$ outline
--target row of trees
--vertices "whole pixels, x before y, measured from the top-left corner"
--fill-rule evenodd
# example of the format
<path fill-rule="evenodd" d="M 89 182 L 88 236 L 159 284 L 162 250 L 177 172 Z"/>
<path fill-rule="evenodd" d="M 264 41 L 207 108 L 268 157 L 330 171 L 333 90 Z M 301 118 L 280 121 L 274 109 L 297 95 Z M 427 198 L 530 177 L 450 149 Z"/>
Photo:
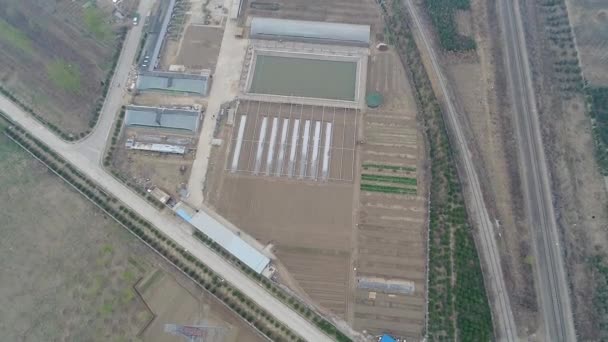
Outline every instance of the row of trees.
<path fill-rule="evenodd" d="M 470 9 L 470 0 L 425 0 L 425 6 L 429 16 L 436 30 L 440 44 L 445 50 L 453 52 L 462 52 L 476 49 L 475 41 L 472 38 L 461 35 L 458 31 L 455 19 L 456 10 L 466 10 Z"/>
<path fill-rule="evenodd" d="M 579 61 L 574 41 L 574 34 L 571 28 L 566 5 L 564 0 L 546 0 L 539 3 L 544 20 L 545 33 L 553 53 L 554 77 L 558 86 L 559 90 L 567 94 L 581 91 L 585 85 L 579 65 Z"/>
<path fill-rule="evenodd" d="M 339 342 L 351 342 L 350 338 L 344 334 L 332 324 L 312 310 L 305 304 L 291 295 L 267 278 L 254 271 L 235 257 L 230 253 L 203 233 L 197 230 L 192 234 L 202 242 L 215 251 L 232 264 L 237 266 L 250 277 L 262 285 L 275 297 L 279 299 L 313 323 L 327 334 Z"/>
<path fill-rule="evenodd" d="M 9 136 L 29 151 L 72 186 L 102 209 L 106 213 L 130 231 L 145 243 L 152 248 L 242 317 L 260 332 L 271 339 L 289 341 L 303 341 L 302 339 L 243 294 L 224 281 L 208 267 L 161 232 L 155 228 L 146 220 L 121 203 L 115 198 L 107 194 L 93 182 L 61 158 L 47 146 L 31 136 L 19 127 L 14 126 L 5 131 Z"/>
<path fill-rule="evenodd" d="M 488 341 L 493 339 L 493 327 L 490 309 L 477 253 L 462 194 L 453 153 L 450 144 L 440 105 L 436 98 L 409 26 L 410 20 L 401 2 L 395 0 L 391 12 L 386 12 L 386 22 L 396 38 L 396 47 L 410 77 L 419 111 L 425 124 L 431 162 L 431 189 L 429 221 L 428 315 L 427 330 L 427 339 L 434 340 Z"/>

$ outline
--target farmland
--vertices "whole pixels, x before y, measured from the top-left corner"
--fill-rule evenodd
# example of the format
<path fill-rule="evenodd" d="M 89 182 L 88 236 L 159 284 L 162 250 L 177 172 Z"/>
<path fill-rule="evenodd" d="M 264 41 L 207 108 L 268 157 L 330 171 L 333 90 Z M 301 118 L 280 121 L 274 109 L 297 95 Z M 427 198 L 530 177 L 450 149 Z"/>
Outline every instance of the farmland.
<path fill-rule="evenodd" d="M 568 18 L 563 8 L 554 10 L 554 7 L 547 7 L 547 11 L 551 13 L 554 23 L 549 29 L 556 31 L 561 28 L 564 32 L 561 36 L 566 37 L 573 34 L 568 32 L 565 25 L 571 24 L 576 38 L 576 48 L 580 54 L 580 60 L 585 80 L 589 82 L 591 86 L 608 86 L 608 4 L 604 1 L 599 0 L 591 1 L 578 1 L 566 0 Z M 570 65 L 571 70 L 579 65 Z M 576 57 L 573 53 L 571 50 L 571 57 Z M 570 23 L 563 19 L 570 19 Z M 557 24 L 562 24 L 558 28 Z M 570 76 L 575 76 L 573 72 Z M 545 3 L 550 4 L 549 0 Z"/>
<path fill-rule="evenodd" d="M 374 51 L 368 81 L 368 90 L 373 89 L 384 94 L 386 101 L 380 109 L 369 110 L 364 114 L 363 127 L 364 143 L 361 147 L 359 186 L 360 191 L 357 229 L 356 274 L 357 280 L 372 278 L 397 280 L 411 284 L 414 289 L 408 294 L 386 292 L 378 290 L 357 287 L 355 291 L 354 322 L 355 328 L 368 331 L 373 334 L 390 333 L 396 336 L 417 340 L 423 336 L 425 312 L 426 282 L 426 206 L 424 173 L 417 172 L 423 164 L 424 157 L 421 139 L 416 128 L 416 107 L 408 79 L 398 57 L 394 51 Z"/>
<path fill-rule="evenodd" d="M 0 51 L 0 87 L 4 93 L 10 93 L 24 106 L 29 108 L 43 120 L 52 125 L 67 138 L 85 132 L 94 124 L 108 77 L 121 45 L 124 30 L 111 14 L 112 6 L 109 0 L 97 1 L 97 5 L 85 5 L 85 1 L 78 1 L 0 0 L 0 45 L 4 46 Z"/>
<path fill-rule="evenodd" d="M 404 61 L 408 65 L 415 96 L 419 104 L 418 108 L 421 118 L 424 123 L 431 163 L 430 172 L 429 253 L 428 278 L 428 321 L 427 332 L 429 340 L 492 340 L 493 329 L 492 320 L 479 261 L 473 237 L 473 232 L 469 223 L 453 155 L 444 124 L 440 106 L 433 93 L 432 87 L 409 27 L 405 12 L 400 2 L 396 2 L 387 20 L 389 28 L 397 39 L 396 46 Z"/>
<path fill-rule="evenodd" d="M 462 11 L 470 9 L 470 0 L 425 0 L 424 2 L 428 14 L 435 28 L 440 45 L 447 51 L 456 52 L 471 50 L 475 49 L 475 42 L 471 37 L 467 37 L 458 31 L 458 26 L 456 22 L 456 11 Z"/>
<path fill-rule="evenodd" d="M 0 186 L 3 190 L 0 195 L 1 227 L 3 238 L 0 242 L 0 267 L 4 270 L 0 282 L 0 330 L 6 340 L 107 340 L 135 338 L 139 331 L 152 316 L 132 288 L 137 280 L 152 269 L 152 260 L 148 251 L 120 227 L 74 192 L 67 189 L 61 180 L 51 175 L 44 166 L 33 160 L 15 144 L 11 143 L 4 135 L 0 135 Z M 40 224 L 40 216 L 44 216 L 44 224 Z"/>
<path fill-rule="evenodd" d="M 596 143 L 596 153 L 599 166 L 600 164 L 601 171 L 604 175 L 608 175 L 608 88 L 596 87 L 588 89 L 588 100 L 590 103 L 590 112 L 591 116 L 594 120 L 594 132 Z"/>

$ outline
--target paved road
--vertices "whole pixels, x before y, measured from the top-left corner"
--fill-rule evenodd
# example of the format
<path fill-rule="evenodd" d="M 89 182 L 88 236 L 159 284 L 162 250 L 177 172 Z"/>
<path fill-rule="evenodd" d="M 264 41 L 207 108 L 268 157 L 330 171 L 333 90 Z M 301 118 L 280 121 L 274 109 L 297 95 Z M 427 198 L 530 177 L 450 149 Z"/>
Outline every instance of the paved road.
<path fill-rule="evenodd" d="M 15 122 L 21 125 L 35 137 L 44 142 L 61 156 L 74 165 L 85 175 L 99 184 L 109 193 L 123 201 L 129 207 L 148 220 L 161 231 L 206 264 L 235 287 L 251 298 L 262 307 L 296 333 L 309 341 L 331 341 L 331 339 L 302 317 L 275 298 L 259 285 L 207 247 L 193 238 L 191 234 L 191 228 L 182 221 L 170 213 L 162 213 L 124 185 L 116 180 L 102 169 L 97 161 L 93 161 L 75 145 L 63 141 L 14 104 L 4 97 L 0 97 L 0 108 Z"/>
<path fill-rule="evenodd" d="M 103 106 L 101 110 L 100 117 L 92 133 L 83 139 L 73 144 L 79 147 L 91 161 L 97 162 L 101 162 L 104 154 L 104 150 L 117 115 L 124 102 L 125 90 L 127 86 L 128 77 L 130 72 L 133 68 L 134 62 L 143 32 L 144 24 L 140 24 L 131 28 L 127 35 L 112 79 Z M 141 0 L 138 9 L 138 13 L 145 17 L 154 4 L 155 0 Z"/>
<path fill-rule="evenodd" d="M 191 227 L 170 213 L 162 213 L 148 203 L 137 194 L 114 178 L 101 167 L 101 158 L 114 121 L 122 103 L 127 76 L 132 66 L 142 32 L 142 25 L 133 28 L 128 35 L 100 117 L 93 133 L 80 142 L 72 143 L 63 141 L 4 96 L 0 96 L 0 109 L 14 121 L 26 129 L 35 137 L 44 142 L 51 148 L 114 196 L 118 198 L 143 217 L 147 219 L 156 227 L 182 247 L 191 252 L 194 256 L 203 261 L 223 278 L 244 293 L 295 332 L 309 341 L 332 341 L 329 337 L 288 307 L 275 298 L 259 285 L 207 247 L 192 237 Z M 146 13 L 155 0 L 144 0 L 140 2 L 139 13 Z"/>
<path fill-rule="evenodd" d="M 498 5 L 500 22 L 503 35 L 503 47 L 513 108 L 518 141 L 520 162 L 528 221 L 535 245 L 536 273 L 538 292 L 545 325 L 546 341 L 575 341 L 576 337 L 567 282 L 553 205 L 549 178 L 542 140 L 534 90 L 529 63 L 522 20 L 518 0 L 499 0 Z"/>
<path fill-rule="evenodd" d="M 438 81 L 445 104 L 444 116 L 458 149 L 457 155 L 461 160 L 465 173 L 465 182 L 470 193 L 466 198 L 468 207 L 472 214 L 479 232 L 480 253 L 487 272 L 484 277 L 490 291 L 489 296 L 493 303 L 494 322 L 496 329 L 497 339 L 507 341 L 517 341 L 517 332 L 508 294 L 504 281 L 500 257 L 496 242 L 494 228 L 489 216 L 483 197 L 477 172 L 472 161 L 472 156 L 464 133 L 461 127 L 460 116 L 457 112 L 448 91 L 445 79 L 433 46 L 424 27 L 421 23 L 416 7 L 410 0 L 404 1 L 413 19 L 414 32 L 418 35 L 418 39 L 422 41 L 426 56 L 430 58 L 432 65 L 430 72 Z"/>

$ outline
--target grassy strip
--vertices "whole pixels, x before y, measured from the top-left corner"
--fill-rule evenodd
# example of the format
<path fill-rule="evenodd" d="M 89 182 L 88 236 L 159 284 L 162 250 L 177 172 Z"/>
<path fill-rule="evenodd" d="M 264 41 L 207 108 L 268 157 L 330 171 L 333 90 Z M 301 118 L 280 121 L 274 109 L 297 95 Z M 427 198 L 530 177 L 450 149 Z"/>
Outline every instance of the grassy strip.
<path fill-rule="evenodd" d="M 437 32 L 440 44 L 442 48 L 448 51 L 459 52 L 476 49 L 475 41 L 471 38 L 462 35 L 458 33 L 455 18 L 456 10 L 466 10 L 470 9 L 470 0 L 425 0 L 425 7 Z"/>
<path fill-rule="evenodd" d="M 272 340 L 305 341 L 297 335 L 249 298 L 226 282 L 207 266 L 154 227 L 150 223 L 112 196 L 106 193 L 92 181 L 60 157 L 47 146 L 31 136 L 20 128 L 14 126 L 5 130 L 5 133 L 88 199 L 97 205 L 107 214 L 118 222 L 164 258 L 180 269 L 186 275 L 199 284 L 248 322 L 258 331 Z"/>
<path fill-rule="evenodd" d="M 404 177 L 392 176 L 383 175 L 367 174 L 362 174 L 361 176 L 362 180 L 383 182 L 400 184 L 416 186 L 417 182 L 415 178 Z"/>
<path fill-rule="evenodd" d="M 409 194 L 413 195 L 416 194 L 416 189 L 404 188 L 389 186 L 378 185 L 374 184 L 362 183 L 361 182 L 360 189 L 364 191 L 377 192 L 393 194 Z"/>
<path fill-rule="evenodd" d="M 361 166 L 366 170 L 370 168 L 372 168 L 380 170 L 380 171 L 385 170 L 400 171 L 413 172 L 417 171 L 415 167 L 400 166 L 395 165 L 375 164 L 366 163 Z"/>
<path fill-rule="evenodd" d="M 428 305 L 427 339 L 432 340 L 488 341 L 493 339 L 493 324 L 480 265 L 460 186 L 454 157 L 439 103 L 436 98 L 409 26 L 410 19 L 401 1 L 395 1 L 389 6 L 384 6 L 387 25 L 396 39 L 396 47 L 412 82 L 419 113 L 424 123 L 431 157 L 431 186 L 429 234 Z"/>
<path fill-rule="evenodd" d="M 97 100 L 93 112 L 92 118 L 88 125 L 88 129 L 82 132 L 69 132 L 64 130 L 60 127 L 50 122 L 29 106 L 8 89 L 0 85 L 0 93 L 8 98 L 39 121 L 64 140 L 69 141 L 75 141 L 88 135 L 95 126 L 98 120 L 113 76 L 119 59 L 127 32 L 127 27 L 122 27 L 119 32 L 117 39 L 117 47 L 112 58 L 112 65 L 106 76 L 106 80 L 102 82 L 103 84 L 102 95 Z M 72 81 L 65 85 L 71 87 Z"/>

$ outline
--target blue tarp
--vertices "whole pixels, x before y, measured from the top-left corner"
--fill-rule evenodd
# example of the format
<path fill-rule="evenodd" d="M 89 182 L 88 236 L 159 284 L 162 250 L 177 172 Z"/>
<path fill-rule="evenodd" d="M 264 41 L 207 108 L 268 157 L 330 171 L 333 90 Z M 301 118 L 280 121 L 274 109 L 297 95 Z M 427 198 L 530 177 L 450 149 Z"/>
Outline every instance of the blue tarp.
<path fill-rule="evenodd" d="M 381 337 L 380 342 L 396 342 L 396 340 L 392 337 L 389 335 L 385 334 Z"/>

